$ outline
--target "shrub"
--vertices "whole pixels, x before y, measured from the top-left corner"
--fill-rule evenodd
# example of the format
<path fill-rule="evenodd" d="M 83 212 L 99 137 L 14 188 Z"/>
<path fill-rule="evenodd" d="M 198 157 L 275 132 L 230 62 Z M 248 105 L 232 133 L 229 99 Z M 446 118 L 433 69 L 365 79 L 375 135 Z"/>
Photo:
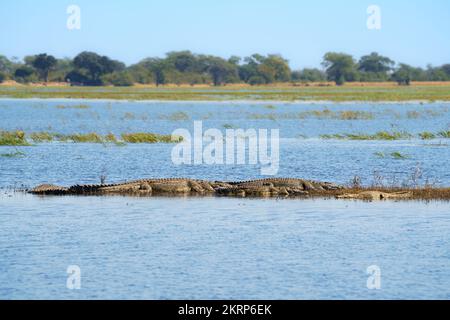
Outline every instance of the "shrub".
<path fill-rule="evenodd" d="M 105 82 L 111 84 L 115 86 L 133 86 L 134 84 L 134 80 L 130 73 L 128 72 L 116 72 L 105 76 L 103 79 Z"/>
<path fill-rule="evenodd" d="M 259 76 L 253 76 L 249 78 L 248 83 L 251 85 L 259 85 L 266 84 L 266 80 L 263 77 Z"/>
<path fill-rule="evenodd" d="M 1 131 L 0 134 L 0 145 L 7 146 L 28 146 L 29 144 L 26 139 L 25 137 L 25 133 L 22 131 L 18 130 L 16 131 Z"/>

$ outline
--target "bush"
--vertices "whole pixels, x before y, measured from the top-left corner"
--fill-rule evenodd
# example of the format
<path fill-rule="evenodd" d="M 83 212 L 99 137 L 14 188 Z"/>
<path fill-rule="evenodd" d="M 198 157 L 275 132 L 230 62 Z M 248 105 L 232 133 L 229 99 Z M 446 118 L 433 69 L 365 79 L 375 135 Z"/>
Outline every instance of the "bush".
<path fill-rule="evenodd" d="M 248 83 L 251 85 L 259 85 L 266 84 L 266 80 L 263 77 L 259 76 L 253 76 L 249 78 Z"/>
<path fill-rule="evenodd" d="M 14 73 L 14 78 L 17 82 L 21 83 L 25 83 L 30 81 L 34 73 L 34 70 L 31 68 L 27 66 L 24 66 L 17 68 Z"/>
<path fill-rule="evenodd" d="M 0 72 L 0 83 L 1 83 L 6 79 L 6 75 L 4 73 Z"/>
<path fill-rule="evenodd" d="M 130 73 L 128 72 L 117 72 L 105 76 L 103 77 L 103 81 L 107 83 L 111 84 L 115 86 L 133 86 L 134 84 L 134 80 Z"/>

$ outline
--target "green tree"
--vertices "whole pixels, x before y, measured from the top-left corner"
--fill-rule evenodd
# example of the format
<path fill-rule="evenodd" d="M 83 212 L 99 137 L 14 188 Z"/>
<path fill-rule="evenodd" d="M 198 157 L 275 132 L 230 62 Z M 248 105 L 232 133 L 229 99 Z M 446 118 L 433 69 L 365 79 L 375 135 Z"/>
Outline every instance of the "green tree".
<path fill-rule="evenodd" d="M 314 68 L 307 68 L 297 71 L 293 71 L 291 76 L 293 81 L 297 81 L 316 82 L 321 82 L 326 81 L 326 74 L 322 71 L 318 69 Z"/>
<path fill-rule="evenodd" d="M 327 76 L 330 81 L 335 81 L 336 85 L 341 85 L 348 81 L 352 81 L 356 80 L 356 65 L 354 60 L 352 56 L 344 53 L 329 52 L 325 54 L 322 64 L 325 67 Z"/>
<path fill-rule="evenodd" d="M 413 77 L 414 68 L 406 64 L 400 64 L 398 68 L 396 70 L 392 75 L 392 79 L 396 81 L 399 85 L 410 85 L 411 82 Z"/>
<path fill-rule="evenodd" d="M 443 67 L 433 67 L 430 65 L 427 66 L 426 75 L 426 80 L 429 81 L 445 81 L 449 80 L 449 78 L 445 71 L 441 68 Z"/>
<path fill-rule="evenodd" d="M 369 55 L 364 56 L 359 60 L 358 69 L 361 71 L 366 72 L 381 73 L 391 71 L 395 63 L 395 62 L 388 58 L 389 57 L 382 56 L 375 52 L 374 52 Z"/>
<path fill-rule="evenodd" d="M 61 59 L 57 59 L 57 63 L 55 67 L 51 74 L 50 80 L 53 81 L 61 82 L 65 81 L 66 76 L 69 72 L 73 70 L 74 66 L 73 67 L 72 59 L 68 58 L 65 58 Z"/>
<path fill-rule="evenodd" d="M 0 83 L 3 83 L 6 78 L 6 74 L 2 72 L 0 72 Z"/>
<path fill-rule="evenodd" d="M 448 79 L 450 80 L 450 64 L 446 64 L 440 67 L 440 69 L 446 74 Z"/>
<path fill-rule="evenodd" d="M 274 81 L 277 82 L 285 82 L 290 81 L 291 77 L 291 71 L 288 64 L 288 61 L 281 56 L 279 55 L 269 55 L 268 57 L 263 60 L 262 65 L 263 66 L 267 67 L 268 71 L 270 69 L 272 73 Z"/>
<path fill-rule="evenodd" d="M 123 71 L 125 69 L 125 65 L 121 62 L 113 60 L 106 56 L 101 56 L 93 52 L 87 52 L 85 51 L 76 56 L 73 61 L 73 64 L 79 73 L 82 74 L 84 70 L 88 77 L 88 81 L 83 84 L 94 85 L 101 85 L 102 83 L 101 77 L 106 74 L 119 71 Z"/>
<path fill-rule="evenodd" d="M 225 60 L 221 58 L 217 57 L 213 57 L 209 57 L 207 72 L 211 75 L 214 85 L 217 86 L 221 85 L 225 83 L 235 82 L 238 78 L 238 70 L 236 65 L 232 64 Z"/>
<path fill-rule="evenodd" d="M 264 79 L 264 83 L 283 82 L 289 81 L 291 77 L 291 71 L 288 64 L 288 61 L 279 55 L 272 55 L 264 56 L 257 54 L 244 58 L 244 65 L 239 67 L 239 75 L 242 80 L 249 83 L 251 78 L 253 83 L 260 84 L 262 78 Z"/>
<path fill-rule="evenodd" d="M 167 53 L 166 62 L 167 62 L 167 66 L 172 66 L 177 70 L 180 72 L 185 72 L 194 71 L 196 66 L 197 60 L 196 56 L 194 55 L 189 51 L 181 51 L 177 52 L 171 52 Z"/>
<path fill-rule="evenodd" d="M 131 74 L 127 71 L 119 71 L 121 72 L 116 72 L 105 75 L 102 80 L 106 83 L 111 84 L 115 86 L 124 87 L 129 86 L 133 86 L 134 82 L 134 80 Z"/>
<path fill-rule="evenodd" d="M 33 75 L 34 71 L 31 67 L 24 65 L 17 68 L 14 73 L 14 79 L 19 82 L 28 82 L 31 76 Z"/>
<path fill-rule="evenodd" d="M 147 58 L 143 60 L 139 63 L 139 64 L 151 73 L 155 82 L 156 86 L 162 85 L 166 83 L 166 79 L 165 72 L 166 74 L 168 68 L 166 59 L 156 58 Z"/>
<path fill-rule="evenodd" d="M 14 63 L 8 59 L 8 58 L 3 55 L 0 55 L 0 72 L 2 72 L 4 74 L 11 74 L 14 68 Z"/>
<path fill-rule="evenodd" d="M 361 80 L 366 81 L 386 81 L 388 78 L 388 73 L 393 69 L 395 62 L 388 58 L 389 57 L 382 56 L 375 52 L 374 52 L 369 55 L 363 56 L 359 61 L 358 65 L 358 69 L 361 73 Z"/>
<path fill-rule="evenodd" d="M 39 74 L 41 79 L 42 79 L 46 82 L 48 82 L 49 74 L 50 70 L 51 70 L 56 66 L 57 62 L 56 58 L 50 55 L 48 55 L 44 53 L 45 54 L 40 54 L 36 56 L 35 57 L 32 62 L 32 66 L 37 70 Z"/>

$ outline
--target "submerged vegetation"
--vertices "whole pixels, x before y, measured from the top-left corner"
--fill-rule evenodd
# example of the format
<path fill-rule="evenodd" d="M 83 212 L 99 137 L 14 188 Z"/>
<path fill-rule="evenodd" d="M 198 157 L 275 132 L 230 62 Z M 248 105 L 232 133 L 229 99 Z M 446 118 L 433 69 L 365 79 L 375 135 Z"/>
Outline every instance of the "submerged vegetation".
<path fill-rule="evenodd" d="M 370 120 L 374 118 L 374 114 L 372 112 L 362 111 L 347 110 L 341 111 L 333 111 L 327 108 L 326 109 L 320 110 L 305 111 L 294 113 L 253 113 L 248 115 L 248 118 L 254 120 L 264 120 L 262 119 L 273 120 L 281 119 L 283 120 L 306 119 L 311 118 L 320 119 L 343 120 Z"/>
<path fill-rule="evenodd" d="M 18 130 L 16 131 L 0 131 L 0 146 L 28 146 L 29 144 L 25 136 L 25 132 Z"/>
<path fill-rule="evenodd" d="M 25 155 L 25 153 L 16 149 L 14 152 L 8 153 L 2 153 L 1 152 L 0 157 L 9 158 L 17 158 L 24 157 Z"/>
<path fill-rule="evenodd" d="M 113 143 L 119 145 L 126 143 L 173 143 L 180 142 L 182 138 L 180 137 L 173 139 L 171 135 L 164 135 L 152 133 L 130 133 L 122 134 L 120 140 L 112 133 L 104 135 L 96 133 L 88 133 L 82 134 L 78 133 L 74 134 L 65 134 L 46 132 L 35 132 L 28 134 L 22 131 L 0 131 L 0 146 L 31 146 L 30 141 L 34 143 L 61 142 L 84 143 L 102 143 L 100 144 Z"/>
<path fill-rule="evenodd" d="M 424 140 L 428 140 L 438 138 L 450 138 L 450 131 L 443 131 L 435 134 L 428 132 L 423 132 L 416 135 L 404 131 L 398 132 L 393 132 L 381 131 L 374 134 L 353 133 L 335 134 L 326 134 L 319 136 L 323 139 L 330 140 L 330 139 L 343 140 L 406 140 L 416 138 Z"/>
<path fill-rule="evenodd" d="M 183 139 L 180 137 L 176 137 L 178 138 L 173 139 L 171 135 L 164 135 L 149 133 L 133 133 L 131 134 L 122 134 L 122 138 L 124 142 L 131 143 L 176 143 L 181 141 Z"/>
<path fill-rule="evenodd" d="M 91 107 L 88 105 L 84 104 L 81 104 L 77 105 L 57 105 L 56 108 L 59 109 L 88 109 Z"/>

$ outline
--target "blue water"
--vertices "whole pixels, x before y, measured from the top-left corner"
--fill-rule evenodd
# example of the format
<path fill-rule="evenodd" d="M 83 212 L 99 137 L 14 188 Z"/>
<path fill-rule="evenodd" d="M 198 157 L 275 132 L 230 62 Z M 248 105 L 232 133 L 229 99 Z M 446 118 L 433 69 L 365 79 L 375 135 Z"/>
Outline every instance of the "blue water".
<path fill-rule="evenodd" d="M 17 193 L 0 195 L 0 258 L 0 297 L 4 299 L 28 298 L 85 299 L 113 298 L 124 299 L 348 299 L 420 299 L 427 298 L 450 299 L 450 220 L 450 204 L 439 202 L 384 202 L 374 203 L 327 200 L 260 200 L 213 198 L 161 198 L 87 197 L 41 198 Z M 81 270 L 81 290 L 66 289 L 66 270 L 69 265 L 78 265 Z M 367 290 L 367 266 L 376 265 L 381 269 L 381 290 Z"/>
<path fill-rule="evenodd" d="M 78 183 L 98 183 L 102 174 L 111 182 L 147 177 L 186 177 L 216 180 L 231 180 L 261 178 L 260 165 L 173 165 L 171 158 L 172 144 L 113 145 L 60 143 L 44 143 L 29 147 L 0 147 L 0 154 L 22 151 L 22 157 L 0 157 L 0 299 L 191 299 L 342 299 L 450 299 L 450 202 L 372 202 L 325 200 L 240 199 L 207 197 L 200 198 L 66 197 L 40 197 L 12 191 L 11 188 L 31 187 L 41 183 L 71 184 Z M 60 133 L 112 132 L 116 134 L 142 131 L 168 134 L 178 128 L 192 129 L 193 120 L 202 120 L 205 128 L 280 128 L 280 167 L 278 175 L 347 183 L 354 176 L 360 176 L 363 183 L 410 184 L 414 175 L 420 184 L 450 185 L 449 140 L 352 141 L 320 140 L 319 134 L 381 131 L 436 132 L 450 129 L 449 104 L 302 104 L 226 103 L 164 103 L 88 101 L 0 100 L 0 130 L 50 131 Z M 362 111 L 374 114 L 371 120 L 344 120 L 316 117 L 303 112 L 326 109 Z M 66 286 L 68 265 L 78 265 L 81 270 L 81 290 L 69 290 Z M 377 265 L 381 270 L 381 290 L 367 289 L 367 267 Z M 73 106 L 87 104 L 88 109 L 58 108 L 58 105 Z M 388 156 L 398 151 L 407 157 L 397 160 Z M 380 152 L 386 154 L 384 158 L 375 155 Z"/>
<path fill-rule="evenodd" d="M 217 128 L 225 134 L 226 127 L 247 129 L 251 128 L 280 129 L 280 164 L 277 175 L 329 181 L 346 184 L 355 176 L 359 176 L 363 184 L 368 185 L 381 180 L 384 184 L 409 185 L 415 172 L 421 171 L 418 183 L 445 186 L 450 185 L 450 139 L 421 140 L 417 139 L 393 141 L 341 141 L 320 139 L 320 134 L 347 133 L 375 133 L 379 131 L 406 131 L 413 134 L 425 131 L 438 132 L 450 129 L 450 104 L 326 104 L 222 102 L 132 102 L 45 100 L 0 100 L 0 130 L 22 130 L 29 132 L 47 131 L 67 134 L 96 132 L 104 134 L 111 132 L 118 136 L 122 133 L 147 132 L 170 134 L 177 128 L 187 128 L 192 134 L 194 119 L 203 121 L 204 132 L 207 128 Z M 175 166 L 171 159 L 172 144 L 118 146 L 114 145 L 59 143 L 44 143 L 29 147 L 0 147 L 0 154 L 13 153 L 18 150 L 25 154 L 21 157 L 0 157 L 0 168 L 8 168 L 0 172 L 0 189 L 21 186 L 30 187 L 42 183 L 57 183 L 66 185 L 76 183 L 98 183 L 101 176 L 106 176 L 108 183 L 143 177 L 185 177 L 224 180 L 261 178 L 261 165 L 220 165 L 216 166 L 194 165 Z M 310 112 L 328 110 L 333 112 L 356 111 L 369 113 L 374 118 L 367 120 L 343 120 L 313 116 Z M 397 152 L 404 157 L 396 160 L 390 155 Z M 87 105 L 87 109 L 72 108 L 80 104 Z M 267 115 L 273 116 L 275 120 L 267 119 Z"/>

